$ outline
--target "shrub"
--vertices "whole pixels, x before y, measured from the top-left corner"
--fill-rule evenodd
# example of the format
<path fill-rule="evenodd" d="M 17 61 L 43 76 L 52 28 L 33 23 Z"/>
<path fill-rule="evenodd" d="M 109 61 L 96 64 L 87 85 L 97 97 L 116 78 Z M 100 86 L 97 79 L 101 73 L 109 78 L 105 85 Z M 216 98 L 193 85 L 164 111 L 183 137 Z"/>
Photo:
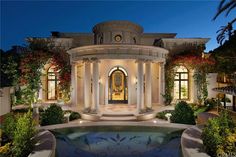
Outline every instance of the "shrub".
<path fill-rule="evenodd" d="M 167 113 L 171 113 L 172 115 L 173 110 L 164 110 L 166 111 L 159 112 L 157 113 L 156 118 L 167 120 L 167 117 L 165 116 Z"/>
<path fill-rule="evenodd" d="M 45 110 L 42 114 L 41 120 L 41 124 L 42 126 L 47 125 L 58 124 L 63 123 L 63 121 L 64 115 L 62 110 L 61 107 L 55 104 L 52 104 L 50 107 Z"/>
<path fill-rule="evenodd" d="M 32 137 L 35 135 L 36 131 L 35 127 L 35 123 L 33 121 L 32 114 L 30 111 L 17 119 L 16 128 L 14 132 L 13 143 L 13 149 L 12 149 L 14 157 L 22 157 L 26 156 L 32 151 L 34 142 L 32 141 Z"/>
<path fill-rule="evenodd" d="M 194 115 L 196 118 L 198 114 L 204 112 L 205 112 L 209 109 L 208 108 L 207 106 L 200 106 L 199 108 L 194 111 Z"/>
<path fill-rule="evenodd" d="M 2 146 L 0 146 L 0 157 L 9 157 L 11 152 L 11 143 L 8 143 Z"/>
<path fill-rule="evenodd" d="M 189 103 L 190 108 L 191 107 L 193 111 L 195 111 L 201 106 L 195 103 Z"/>
<path fill-rule="evenodd" d="M 15 109 L 11 111 L 15 114 L 22 114 L 26 113 L 30 110 L 32 113 L 33 109 L 31 108 L 22 108 L 18 109 Z"/>
<path fill-rule="evenodd" d="M 190 124 L 194 125 L 195 124 L 195 120 L 194 113 L 192 109 L 185 101 L 183 101 L 179 102 L 175 107 L 175 109 L 172 113 L 171 120 L 171 122 L 178 123 L 186 124 Z"/>
<path fill-rule="evenodd" d="M 224 156 L 225 154 L 229 154 L 233 152 L 235 153 L 236 151 L 236 129 L 232 119 L 226 112 L 222 112 L 218 118 L 209 119 L 207 123 L 205 128 L 203 129 L 202 136 L 203 143 L 206 151 L 209 155 L 214 156 Z"/>
<path fill-rule="evenodd" d="M 218 103 L 217 100 L 212 98 L 213 99 L 206 99 L 204 103 L 205 106 L 207 106 L 207 110 L 210 110 L 216 107 Z"/>
<path fill-rule="evenodd" d="M 81 118 L 80 114 L 77 112 L 72 112 L 69 117 L 69 119 L 70 121 L 75 120 Z"/>
<path fill-rule="evenodd" d="M 3 129 L 3 133 L 9 138 L 12 139 L 14 135 L 14 131 L 16 126 L 16 120 L 13 114 L 11 113 L 8 114 L 4 117 L 3 126 L 2 125 Z"/>
<path fill-rule="evenodd" d="M 164 104 L 166 105 L 170 105 L 173 99 L 174 98 L 170 95 L 172 94 L 167 93 L 162 95 L 164 99 Z"/>

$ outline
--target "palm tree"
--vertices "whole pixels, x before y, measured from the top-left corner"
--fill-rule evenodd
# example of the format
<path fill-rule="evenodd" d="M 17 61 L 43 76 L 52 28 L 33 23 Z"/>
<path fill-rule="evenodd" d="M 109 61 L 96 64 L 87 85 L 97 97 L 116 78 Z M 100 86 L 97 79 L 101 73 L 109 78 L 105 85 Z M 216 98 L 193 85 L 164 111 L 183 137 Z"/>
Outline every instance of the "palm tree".
<path fill-rule="evenodd" d="M 221 0 L 220 4 L 219 4 L 217 13 L 216 14 L 213 19 L 214 20 L 216 20 L 217 17 L 224 12 L 226 12 L 225 16 L 228 16 L 231 11 L 235 8 L 236 8 L 236 0 Z M 233 35 L 233 26 L 232 26 L 235 21 L 236 23 L 236 19 L 235 17 L 232 21 L 228 22 L 228 23 L 226 26 L 222 26 L 221 29 L 216 32 L 220 34 L 217 36 L 217 40 L 222 46 L 222 44 L 225 39 L 225 33 L 227 33 L 229 38 Z"/>

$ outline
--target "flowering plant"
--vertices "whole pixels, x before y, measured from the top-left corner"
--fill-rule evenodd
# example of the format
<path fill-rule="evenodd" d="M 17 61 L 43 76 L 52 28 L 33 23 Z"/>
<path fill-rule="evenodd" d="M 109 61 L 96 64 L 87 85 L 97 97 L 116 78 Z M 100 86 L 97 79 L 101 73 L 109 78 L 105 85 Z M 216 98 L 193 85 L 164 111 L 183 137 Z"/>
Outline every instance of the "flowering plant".
<path fill-rule="evenodd" d="M 51 61 L 50 63 L 55 66 L 54 70 L 58 72 L 59 86 L 60 91 L 62 91 L 63 97 L 68 100 L 70 95 L 69 96 L 70 90 L 70 75 L 71 69 L 69 63 L 69 56 L 65 51 L 65 50 L 54 47 L 48 47 L 47 50 L 45 45 L 47 45 L 52 42 L 47 40 L 43 39 L 45 40 L 34 41 L 33 39 L 30 43 L 29 47 L 31 48 L 28 52 L 23 54 L 21 58 L 20 67 L 21 74 L 20 77 L 20 85 L 23 86 L 22 94 L 26 104 L 31 104 L 36 101 L 38 91 L 39 91 L 41 83 L 41 79 L 40 78 L 42 74 L 41 71 L 46 63 L 50 60 Z M 34 39 L 37 40 L 39 39 Z"/>

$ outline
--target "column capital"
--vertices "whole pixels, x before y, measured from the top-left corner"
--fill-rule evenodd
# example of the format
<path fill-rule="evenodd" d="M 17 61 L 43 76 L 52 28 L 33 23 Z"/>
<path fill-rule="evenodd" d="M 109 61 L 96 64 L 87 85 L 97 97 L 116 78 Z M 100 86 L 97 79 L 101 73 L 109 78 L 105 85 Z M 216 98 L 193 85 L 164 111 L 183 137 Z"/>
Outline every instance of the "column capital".
<path fill-rule="evenodd" d="M 75 62 L 71 62 L 70 64 L 71 66 L 75 66 L 79 63 Z"/>
<path fill-rule="evenodd" d="M 147 63 L 151 63 L 154 62 L 150 59 L 145 59 L 144 62 Z"/>
<path fill-rule="evenodd" d="M 165 66 L 166 62 L 159 62 L 160 64 L 160 66 Z"/>
<path fill-rule="evenodd" d="M 100 60 L 98 58 L 94 57 L 92 59 L 91 57 L 91 62 L 96 63 L 100 63 Z"/>
<path fill-rule="evenodd" d="M 91 60 L 88 58 L 83 58 L 83 63 L 91 63 Z"/>
<path fill-rule="evenodd" d="M 145 59 L 136 59 L 135 63 L 144 63 L 145 61 Z"/>

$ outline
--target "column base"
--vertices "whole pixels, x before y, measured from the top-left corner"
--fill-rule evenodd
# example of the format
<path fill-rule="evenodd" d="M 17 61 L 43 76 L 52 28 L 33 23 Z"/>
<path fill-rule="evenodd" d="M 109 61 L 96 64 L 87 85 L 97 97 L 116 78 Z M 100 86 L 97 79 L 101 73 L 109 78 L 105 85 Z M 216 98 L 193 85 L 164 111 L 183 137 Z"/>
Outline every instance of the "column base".
<path fill-rule="evenodd" d="M 99 112 L 95 109 L 91 109 L 90 114 L 97 114 Z"/>
<path fill-rule="evenodd" d="M 85 108 L 83 111 L 83 113 L 90 113 L 91 109 L 92 108 Z"/>
<path fill-rule="evenodd" d="M 98 113 L 97 109 L 85 108 L 83 111 L 84 114 L 97 114 Z"/>
<path fill-rule="evenodd" d="M 155 111 L 151 108 L 144 108 L 143 110 L 142 108 L 139 112 L 139 114 L 143 114 L 146 113 Z"/>

